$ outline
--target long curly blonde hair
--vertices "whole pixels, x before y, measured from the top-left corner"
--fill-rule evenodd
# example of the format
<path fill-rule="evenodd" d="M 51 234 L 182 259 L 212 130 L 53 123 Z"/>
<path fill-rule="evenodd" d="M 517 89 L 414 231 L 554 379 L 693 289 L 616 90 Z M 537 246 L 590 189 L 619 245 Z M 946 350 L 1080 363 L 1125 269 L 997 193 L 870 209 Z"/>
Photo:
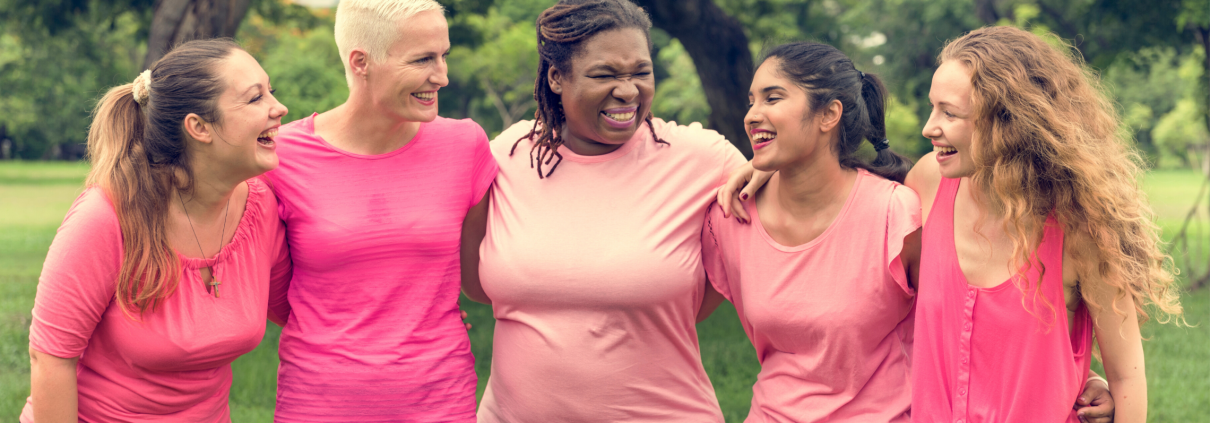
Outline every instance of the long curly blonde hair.
<path fill-rule="evenodd" d="M 972 156 L 976 168 L 971 178 L 975 194 L 1002 219 L 1001 226 L 1013 242 L 1014 269 L 1025 269 L 1040 243 L 1047 215 L 1053 214 L 1064 229 L 1071 256 L 1078 276 L 1097 274 L 1105 287 L 1079 286 L 1084 302 L 1094 308 L 1103 306 L 1090 300 L 1090 289 L 1112 289 L 1117 300 L 1131 295 L 1141 324 L 1149 317 L 1144 305 L 1153 304 L 1159 322 L 1181 321 L 1182 310 L 1171 257 L 1161 250 L 1160 231 L 1139 182 L 1143 172 L 1142 160 L 1121 123 L 1118 112 L 1095 76 L 1072 46 L 1053 36 L 1048 39 L 1014 27 L 985 27 L 969 33 L 945 46 L 937 63 L 955 61 L 964 64 L 971 75 L 976 144 Z M 1037 282 L 1018 277 L 1014 281 L 1023 292 L 1038 297 Z M 1114 313 L 1126 317 L 1129 311 L 1113 306 Z M 1054 310 L 1043 295 L 1042 303 Z"/>

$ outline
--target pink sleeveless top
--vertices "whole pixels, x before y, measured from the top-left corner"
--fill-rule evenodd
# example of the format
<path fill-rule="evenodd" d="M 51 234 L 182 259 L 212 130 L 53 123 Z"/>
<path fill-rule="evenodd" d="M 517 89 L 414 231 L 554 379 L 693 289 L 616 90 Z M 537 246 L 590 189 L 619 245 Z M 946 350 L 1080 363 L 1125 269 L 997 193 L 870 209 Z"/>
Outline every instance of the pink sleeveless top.
<path fill-rule="evenodd" d="M 1082 388 L 1089 369 L 1092 322 L 1083 303 L 1076 311 L 1073 330 L 1069 330 L 1065 312 L 1062 281 L 1063 231 L 1053 216 L 1048 217 L 1042 241 L 1033 257 L 1034 263 L 1023 275 L 1030 280 L 1037 280 L 1039 263 L 1046 269 L 1039 289 L 1054 308 L 1049 310 L 1035 295 L 1025 296 L 1012 280 L 990 288 L 979 288 L 969 285 L 959 265 L 954 240 L 954 203 L 960 180 L 943 178 L 922 235 L 923 243 L 915 332 L 912 377 L 912 417 L 915 422 L 981 423 L 986 422 L 1079 422 L 1072 407 Z"/>

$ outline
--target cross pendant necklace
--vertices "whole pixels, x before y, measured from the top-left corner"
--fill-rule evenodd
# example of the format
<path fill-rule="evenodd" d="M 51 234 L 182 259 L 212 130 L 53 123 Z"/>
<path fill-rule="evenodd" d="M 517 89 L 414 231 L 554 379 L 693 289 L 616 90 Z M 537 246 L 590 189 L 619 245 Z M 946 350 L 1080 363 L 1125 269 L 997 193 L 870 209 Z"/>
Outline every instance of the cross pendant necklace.
<path fill-rule="evenodd" d="M 219 287 L 221 283 L 218 278 L 216 269 L 217 261 L 215 265 L 210 267 L 211 280 L 209 283 L 205 283 L 208 294 L 212 287 L 215 298 L 220 298 Z M 203 261 L 207 259 L 200 243 L 200 239 L 197 235 L 196 230 L 193 226 L 182 196 L 179 190 L 178 195 L 192 232 L 199 248 Z M 221 250 L 223 244 L 223 240 L 225 236 L 225 227 L 230 204 L 230 198 L 229 196 L 224 212 L 222 229 L 220 233 L 219 246 L 219 251 L 215 253 L 215 258 Z"/>

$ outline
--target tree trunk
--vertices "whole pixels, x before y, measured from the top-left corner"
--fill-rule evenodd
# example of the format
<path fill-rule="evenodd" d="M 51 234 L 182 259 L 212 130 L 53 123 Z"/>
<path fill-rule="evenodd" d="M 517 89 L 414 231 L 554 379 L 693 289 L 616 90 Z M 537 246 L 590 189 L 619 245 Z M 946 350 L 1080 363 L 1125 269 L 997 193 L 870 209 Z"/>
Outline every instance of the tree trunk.
<path fill-rule="evenodd" d="M 156 0 L 149 36 L 147 54 L 142 68 L 147 69 L 173 47 L 189 40 L 222 37 L 234 37 L 250 5 L 250 0 Z"/>
<path fill-rule="evenodd" d="M 647 10 L 655 25 L 679 40 L 694 62 L 711 111 L 709 119 L 709 127 L 721 133 L 748 158 L 752 158 L 752 150 L 744 126 L 748 93 L 754 71 L 752 55 L 748 45 L 749 41 L 739 21 L 728 15 L 710 0 L 639 0 L 635 2 Z"/>

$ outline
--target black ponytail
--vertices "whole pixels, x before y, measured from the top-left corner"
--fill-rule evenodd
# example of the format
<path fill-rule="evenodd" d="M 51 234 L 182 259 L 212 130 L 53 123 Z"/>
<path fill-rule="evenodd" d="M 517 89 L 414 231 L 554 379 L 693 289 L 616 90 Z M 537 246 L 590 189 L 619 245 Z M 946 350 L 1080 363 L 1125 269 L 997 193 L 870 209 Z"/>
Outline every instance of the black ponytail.
<path fill-rule="evenodd" d="M 857 71 L 851 60 L 836 48 L 825 44 L 805 42 L 797 42 L 776 46 L 768 52 L 762 62 L 776 57 L 779 61 L 778 72 L 795 83 L 807 92 L 811 110 L 837 99 L 844 106 L 840 124 L 840 138 L 834 147 L 842 167 L 863 169 L 887 179 L 902 183 L 911 167 L 911 161 L 890 149 L 886 133 L 885 120 L 887 89 L 876 75 Z M 874 146 L 877 156 L 872 162 L 863 161 L 857 154 L 862 142 L 867 140 Z"/>

